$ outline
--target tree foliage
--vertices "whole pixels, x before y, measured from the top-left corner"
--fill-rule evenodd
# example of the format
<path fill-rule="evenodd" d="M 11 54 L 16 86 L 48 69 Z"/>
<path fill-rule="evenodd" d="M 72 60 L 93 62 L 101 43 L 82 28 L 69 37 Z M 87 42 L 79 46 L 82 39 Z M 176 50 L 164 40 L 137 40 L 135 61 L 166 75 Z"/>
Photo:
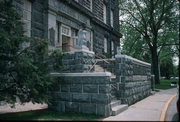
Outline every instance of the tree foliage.
<path fill-rule="evenodd" d="M 155 79 L 156 83 L 159 83 L 159 57 L 164 47 L 169 46 L 176 46 L 177 50 L 179 45 L 178 34 L 178 21 L 179 13 L 178 6 L 179 2 L 175 0 L 167 0 L 169 1 L 163 0 L 129 0 L 131 1 L 124 0 L 120 0 L 120 19 L 121 31 L 123 34 L 126 33 L 124 38 L 123 39 L 123 52 L 127 54 L 129 53 L 131 55 L 149 62 L 148 60 L 151 59 L 152 67 L 152 73 L 155 74 Z"/>
<path fill-rule="evenodd" d="M 30 101 L 38 103 L 48 102 L 48 87 L 51 83 L 49 80 L 48 66 L 47 61 L 44 60 L 47 58 L 47 47 L 48 41 L 43 39 L 33 38 L 29 38 L 23 35 L 24 31 L 23 30 L 23 24 L 20 17 L 14 8 L 11 1 L 7 0 L 8 1 L 4 0 L 0 2 L 0 60 L 0 101 L 5 101 L 9 103 L 15 103 L 18 97 L 22 103 L 28 102 Z M 25 44 L 29 44 L 29 46 L 24 46 Z"/>

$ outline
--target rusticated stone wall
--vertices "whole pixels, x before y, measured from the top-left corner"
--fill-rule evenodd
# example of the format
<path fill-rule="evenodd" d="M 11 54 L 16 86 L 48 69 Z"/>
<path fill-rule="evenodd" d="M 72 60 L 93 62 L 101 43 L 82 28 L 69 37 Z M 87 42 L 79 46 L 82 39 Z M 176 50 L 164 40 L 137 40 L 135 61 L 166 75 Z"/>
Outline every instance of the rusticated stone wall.
<path fill-rule="evenodd" d="M 60 68 L 60 72 L 66 73 L 71 72 L 71 73 L 76 72 L 88 72 L 92 66 L 94 62 L 94 53 L 93 53 L 89 51 L 75 51 L 77 52 L 73 52 L 67 53 L 65 54 L 62 60 L 62 67 Z"/>
<path fill-rule="evenodd" d="M 52 77 L 56 82 L 53 88 L 50 93 L 52 98 L 51 99 L 51 105 L 49 105 L 49 108 L 60 112 L 74 112 L 90 114 L 94 114 L 99 115 L 106 116 L 106 117 L 111 115 L 111 110 L 110 101 L 111 103 L 110 94 L 110 80 L 111 82 L 110 75 L 112 74 L 103 72 L 101 73 L 51 73 Z"/>
<path fill-rule="evenodd" d="M 90 51 L 75 51 L 73 52 L 68 52 L 61 54 L 63 55 L 62 58 L 61 58 L 57 60 L 61 62 L 61 65 L 59 69 L 55 69 L 54 70 L 53 65 L 56 64 L 56 60 L 51 59 L 49 63 L 49 65 L 51 72 L 55 72 L 68 73 L 72 73 L 89 72 L 91 68 L 91 71 L 95 70 L 92 67 L 92 66 L 94 63 L 95 62 L 94 57 L 94 53 Z"/>
<path fill-rule="evenodd" d="M 147 63 L 141 61 L 125 55 L 117 55 L 116 58 L 116 67 L 115 71 L 117 83 L 119 90 L 117 91 L 117 95 L 118 99 L 121 99 L 122 103 L 125 103 L 130 105 L 150 95 L 151 89 L 151 65 Z"/>

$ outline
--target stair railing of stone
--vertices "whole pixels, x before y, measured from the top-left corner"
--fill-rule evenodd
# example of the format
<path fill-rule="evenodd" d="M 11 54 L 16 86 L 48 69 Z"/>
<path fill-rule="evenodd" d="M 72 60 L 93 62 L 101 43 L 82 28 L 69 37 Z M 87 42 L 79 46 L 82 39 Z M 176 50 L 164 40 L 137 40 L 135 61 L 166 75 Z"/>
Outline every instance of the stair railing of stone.
<path fill-rule="evenodd" d="M 97 58 L 102 60 L 108 64 L 111 63 L 107 61 L 103 58 L 97 55 L 94 56 L 97 57 Z"/>
<path fill-rule="evenodd" d="M 112 87 L 112 89 L 115 89 L 116 91 L 119 90 L 116 83 L 115 82 L 113 82 L 110 85 Z M 97 55 L 95 55 L 96 58 L 103 60 L 105 63 L 109 64 L 110 62 L 107 61 L 107 60 L 104 59 L 105 59 Z M 96 60 L 95 63 L 92 65 L 92 67 L 90 68 L 88 72 L 90 72 L 94 68 L 98 61 Z M 105 70 L 105 69 L 104 70 Z M 105 71 L 104 71 L 105 72 Z"/>
<path fill-rule="evenodd" d="M 95 60 L 95 62 L 88 71 L 89 72 L 94 68 L 97 63 L 97 60 Z"/>
<path fill-rule="evenodd" d="M 114 89 L 118 90 L 117 85 L 116 87 L 114 83 L 111 83 L 111 85 Z"/>
<path fill-rule="evenodd" d="M 108 64 L 110 63 L 101 57 L 97 55 L 94 56 L 97 57 L 97 58 L 102 60 Z M 96 59 L 95 62 L 92 66 L 88 71 L 89 72 L 94 68 L 98 61 Z M 104 73 L 106 71 L 104 68 Z"/>

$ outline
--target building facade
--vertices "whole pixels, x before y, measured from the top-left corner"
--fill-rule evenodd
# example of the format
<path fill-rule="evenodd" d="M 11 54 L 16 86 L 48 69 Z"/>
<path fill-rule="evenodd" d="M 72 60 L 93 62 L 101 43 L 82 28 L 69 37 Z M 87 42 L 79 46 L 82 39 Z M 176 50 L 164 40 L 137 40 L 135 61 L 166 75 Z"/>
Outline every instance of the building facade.
<path fill-rule="evenodd" d="M 46 38 L 50 39 L 51 43 L 48 48 L 51 50 L 59 49 L 65 52 L 69 52 L 77 50 L 78 33 L 80 29 L 86 30 L 87 46 L 89 50 L 95 52 L 95 54 L 100 55 L 107 56 L 111 56 L 117 54 L 116 49 L 120 44 L 120 39 L 122 35 L 119 32 L 119 11 L 118 7 L 119 5 L 118 0 L 22 0 L 14 0 L 15 6 L 19 12 L 22 16 L 25 23 L 25 30 L 27 30 L 25 34 L 28 36 L 35 37 Z"/>
<path fill-rule="evenodd" d="M 53 103 L 48 108 L 62 112 L 76 112 L 106 116 L 116 115 L 127 109 L 128 106 L 150 95 L 151 87 L 151 65 L 128 56 L 122 55 L 118 51 L 120 44 L 120 38 L 123 36 L 119 32 L 119 11 L 118 7 L 119 5 L 118 0 L 14 0 L 14 5 L 22 17 L 23 22 L 25 23 L 24 27 L 26 31 L 25 34 L 30 37 L 48 38 L 50 41 L 49 50 L 54 50 L 58 49 L 64 52 L 69 52 L 63 57 L 62 62 L 63 66 L 56 71 L 51 72 L 52 77 L 58 84 L 54 84 L 53 91 L 49 91 L 52 98 L 49 102 Z M 96 59 L 97 56 L 105 58 Z"/>

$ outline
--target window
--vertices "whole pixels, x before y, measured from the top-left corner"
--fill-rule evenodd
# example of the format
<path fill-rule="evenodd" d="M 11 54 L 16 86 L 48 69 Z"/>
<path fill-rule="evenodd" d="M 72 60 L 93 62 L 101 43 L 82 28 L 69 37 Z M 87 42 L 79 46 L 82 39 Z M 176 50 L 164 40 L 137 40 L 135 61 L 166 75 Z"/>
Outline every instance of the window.
<path fill-rule="evenodd" d="M 107 53 L 107 38 L 104 38 L 104 53 Z"/>
<path fill-rule="evenodd" d="M 114 43 L 115 42 L 111 41 L 111 50 L 113 56 L 114 54 Z"/>
<path fill-rule="evenodd" d="M 110 23 L 111 27 L 113 27 L 113 23 L 114 19 L 113 21 L 114 15 L 112 14 L 114 14 L 112 10 L 110 12 Z"/>
<path fill-rule="evenodd" d="M 106 20 L 107 22 L 106 15 L 107 12 L 106 11 L 106 6 L 103 2 L 103 19 L 105 24 L 107 23 Z"/>
<path fill-rule="evenodd" d="M 92 10 L 92 0 L 87 0 L 90 4 L 90 10 Z"/>
<path fill-rule="evenodd" d="M 70 38 L 71 34 L 71 28 L 65 25 L 62 25 L 61 30 L 62 35 L 69 36 Z"/>
<path fill-rule="evenodd" d="M 78 44 L 78 30 L 72 28 L 71 32 L 72 38 L 73 47 L 76 47 Z"/>
<path fill-rule="evenodd" d="M 85 31 L 87 31 L 86 35 L 87 39 L 87 46 L 91 52 L 93 49 L 93 43 L 92 39 L 93 35 L 92 37 L 92 31 L 88 30 Z"/>
<path fill-rule="evenodd" d="M 78 32 L 79 32 L 78 29 L 73 28 L 63 24 L 58 23 L 57 26 L 58 26 L 57 29 L 57 41 L 56 48 L 60 48 L 61 50 L 65 52 L 74 51 L 79 47 Z M 86 30 L 87 46 L 90 49 L 88 50 L 92 50 L 93 49 L 92 34 L 93 34 L 91 30 Z"/>
<path fill-rule="evenodd" d="M 91 11 L 92 11 L 92 0 L 83 0 L 78 2 L 83 5 L 83 6 Z"/>
<path fill-rule="evenodd" d="M 62 42 L 61 40 L 62 46 L 62 51 L 67 52 L 72 50 L 73 46 L 73 44 L 71 40 L 71 28 L 68 26 L 62 24 L 61 27 L 61 38 Z"/>

